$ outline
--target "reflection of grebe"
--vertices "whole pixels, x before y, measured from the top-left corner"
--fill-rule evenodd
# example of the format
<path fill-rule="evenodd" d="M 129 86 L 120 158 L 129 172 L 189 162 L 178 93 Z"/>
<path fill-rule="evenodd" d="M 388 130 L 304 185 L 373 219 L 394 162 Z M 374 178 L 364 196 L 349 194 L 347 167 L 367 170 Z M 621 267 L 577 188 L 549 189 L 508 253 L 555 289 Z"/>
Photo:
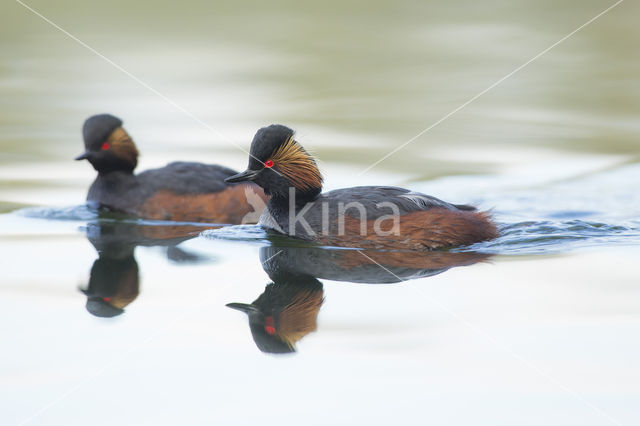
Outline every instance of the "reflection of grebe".
<path fill-rule="evenodd" d="M 317 247 L 289 247 L 269 246 L 261 248 L 260 257 L 263 267 L 274 282 L 266 286 L 265 291 L 251 304 L 231 303 L 226 306 L 245 312 L 248 316 L 251 332 L 255 343 L 261 351 L 271 353 L 285 353 L 295 351 L 295 343 L 307 334 L 316 330 L 318 313 L 323 301 L 323 286 L 317 278 L 360 283 L 394 283 L 407 280 L 432 276 L 444 272 L 452 267 L 469 265 L 486 260 L 490 256 L 476 253 L 418 252 L 390 252 L 325 249 Z"/>
<path fill-rule="evenodd" d="M 138 265 L 133 255 L 133 248 L 130 254 L 122 258 L 112 258 L 102 255 L 95 261 L 91 270 L 88 288 L 82 291 L 87 297 L 86 307 L 88 312 L 97 317 L 113 317 L 123 313 L 125 307 L 135 300 L 139 293 L 139 276 Z"/>
<path fill-rule="evenodd" d="M 244 312 L 248 315 L 251 332 L 255 343 L 261 351 L 269 353 L 287 353 L 295 351 L 295 343 L 307 334 L 316 330 L 317 326 L 317 316 L 323 301 L 323 288 L 321 283 L 314 278 L 301 276 L 293 277 L 289 280 L 280 281 L 267 285 L 264 292 L 251 304 L 235 303 L 226 304 L 229 307 Z"/>
<path fill-rule="evenodd" d="M 247 219 L 255 206 L 263 207 L 266 199 L 262 189 L 252 184 L 235 185 L 225 183 L 224 179 L 237 172 L 225 167 L 192 162 L 174 162 L 164 167 L 150 170 L 134 175 L 133 171 L 137 165 L 138 151 L 132 139 L 122 127 L 122 120 L 107 113 L 90 117 L 84 123 L 83 134 L 86 151 L 75 160 L 87 159 L 98 172 L 98 176 L 88 191 L 87 201 L 103 208 L 149 219 L 200 222 L 225 223 L 238 224 Z M 263 199 L 251 204 L 249 197 Z M 254 215 L 256 220 L 260 213 L 256 211 Z"/>
<path fill-rule="evenodd" d="M 123 313 L 125 307 L 134 301 L 139 294 L 139 267 L 134 255 L 135 247 L 140 245 L 145 246 L 167 246 L 167 256 L 176 261 L 188 261 L 199 260 L 197 256 L 183 251 L 176 246 L 180 243 L 194 237 L 205 228 L 192 225 L 158 226 L 142 225 L 123 222 L 111 222 L 97 221 L 87 224 L 86 233 L 88 238 L 95 248 L 99 256 L 95 261 L 91 270 L 88 287 L 80 290 L 87 296 L 86 309 L 93 315 L 99 317 L 113 317 Z"/>
<path fill-rule="evenodd" d="M 280 274 L 299 274 L 304 273 L 322 279 L 360 283 L 392 283 L 436 275 L 454 267 L 471 265 L 488 259 L 489 255 L 479 253 L 467 252 L 456 253 L 452 252 L 378 251 L 368 251 L 320 248 L 316 247 L 287 247 L 267 246 L 260 249 L 260 258 L 263 263 L 263 267 L 273 280 Z"/>
<path fill-rule="evenodd" d="M 271 230 L 302 239 L 319 242 L 324 245 L 378 249 L 429 250 L 470 244 L 494 238 L 499 234 L 487 212 L 479 212 L 472 206 L 451 204 L 430 196 L 395 187 L 369 186 L 340 189 L 321 194 L 323 179 L 314 159 L 294 138 L 294 130 L 282 125 L 272 125 L 258 130 L 252 142 L 247 170 L 224 180 L 228 182 L 253 181 L 264 189 L 271 197 L 266 209 L 260 219 L 260 224 Z"/>

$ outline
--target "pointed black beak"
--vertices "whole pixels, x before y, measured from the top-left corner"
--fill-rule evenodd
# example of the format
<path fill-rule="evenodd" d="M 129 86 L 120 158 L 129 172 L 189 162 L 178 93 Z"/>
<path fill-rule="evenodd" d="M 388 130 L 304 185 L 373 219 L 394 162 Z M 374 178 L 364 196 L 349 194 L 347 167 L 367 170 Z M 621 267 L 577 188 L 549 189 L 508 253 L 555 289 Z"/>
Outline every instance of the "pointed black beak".
<path fill-rule="evenodd" d="M 252 170 L 248 169 L 244 171 L 235 175 L 229 177 L 225 179 L 225 182 L 230 183 L 245 181 L 251 181 L 255 179 L 260 170 Z"/>
<path fill-rule="evenodd" d="M 230 303 L 225 305 L 227 306 L 227 307 L 244 312 L 244 313 L 248 314 L 252 312 L 258 312 L 258 309 L 254 306 L 249 304 L 237 303 Z"/>
<path fill-rule="evenodd" d="M 75 156 L 75 160 L 81 160 L 88 159 L 90 157 L 91 153 L 88 151 L 85 152 L 81 154 L 76 157 Z"/>

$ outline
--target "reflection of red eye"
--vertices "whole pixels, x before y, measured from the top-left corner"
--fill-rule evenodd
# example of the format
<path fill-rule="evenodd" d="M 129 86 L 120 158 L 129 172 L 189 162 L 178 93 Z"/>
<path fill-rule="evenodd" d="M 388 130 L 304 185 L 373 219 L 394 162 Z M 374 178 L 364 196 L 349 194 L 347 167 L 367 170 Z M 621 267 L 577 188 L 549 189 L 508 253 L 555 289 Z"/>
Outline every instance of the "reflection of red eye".
<path fill-rule="evenodd" d="M 110 144 L 107 142 L 106 142 L 102 144 L 101 148 L 104 152 L 104 150 L 108 150 L 110 148 Z"/>
<path fill-rule="evenodd" d="M 106 302 L 111 302 L 112 299 L 109 297 L 105 297 L 102 299 Z"/>
<path fill-rule="evenodd" d="M 267 168 L 270 168 L 274 166 L 274 162 L 271 160 L 267 160 L 264 162 L 264 166 Z"/>
<path fill-rule="evenodd" d="M 275 333 L 274 320 L 272 316 L 267 316 L 265 319 L 265 332 L 270 335 L 276 334 Z"/>

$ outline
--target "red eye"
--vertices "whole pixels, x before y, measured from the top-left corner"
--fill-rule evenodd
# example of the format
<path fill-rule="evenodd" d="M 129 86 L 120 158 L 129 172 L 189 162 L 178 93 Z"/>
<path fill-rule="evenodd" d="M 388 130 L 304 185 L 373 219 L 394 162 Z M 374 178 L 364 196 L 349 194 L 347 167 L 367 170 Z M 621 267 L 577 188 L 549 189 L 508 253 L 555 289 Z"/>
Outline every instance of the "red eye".
<path fill-rule="evenodd" d="M 109 297 L 104 297 L 103 300 L 108 303 L 111 302 L 112 299 Z"/>
<path fill-rule="evenodd" d="M 101 149 L 104 151 L 109 149 L 110 148 L 110 144 L 107 142 L 106 142 L 102 144 Z"/>
<path fill-rule="evenodd" d="M 271 160 L 266 160 L 264 163 L 265 168 L 270 168 L 274 166 L 274 162 Z"/>

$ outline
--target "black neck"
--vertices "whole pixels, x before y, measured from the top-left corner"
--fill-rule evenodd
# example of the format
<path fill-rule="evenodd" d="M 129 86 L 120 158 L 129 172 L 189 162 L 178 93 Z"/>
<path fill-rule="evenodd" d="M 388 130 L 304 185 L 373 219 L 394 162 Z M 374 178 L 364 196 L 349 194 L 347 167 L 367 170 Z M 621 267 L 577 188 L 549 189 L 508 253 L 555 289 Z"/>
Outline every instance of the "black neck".
<path fill-rule="evenodd" d="M 317 198 L 322 189 L 318 188 L 310 191 L 304 191 L 296 190 L 294 195 L 295 199 L 295 204 L 296 208 L 304 206 L 305 204 L 314 200 Z M 290 196 L 279 193 L 273 193 L 269 203 L 279 208 L 288 209 L 290 205 Z"/>
<path fill-rule="evenodd" d="M 132 175 L 136 165 L 123 160 L 116 157 L 115 158 L 111 157 L 113 158 L 94 160 L 90 162 L 94 168 L 98 172 L 100 176 L 104 176 L 110 173 L 115 172 L 120 172 Z"/>

